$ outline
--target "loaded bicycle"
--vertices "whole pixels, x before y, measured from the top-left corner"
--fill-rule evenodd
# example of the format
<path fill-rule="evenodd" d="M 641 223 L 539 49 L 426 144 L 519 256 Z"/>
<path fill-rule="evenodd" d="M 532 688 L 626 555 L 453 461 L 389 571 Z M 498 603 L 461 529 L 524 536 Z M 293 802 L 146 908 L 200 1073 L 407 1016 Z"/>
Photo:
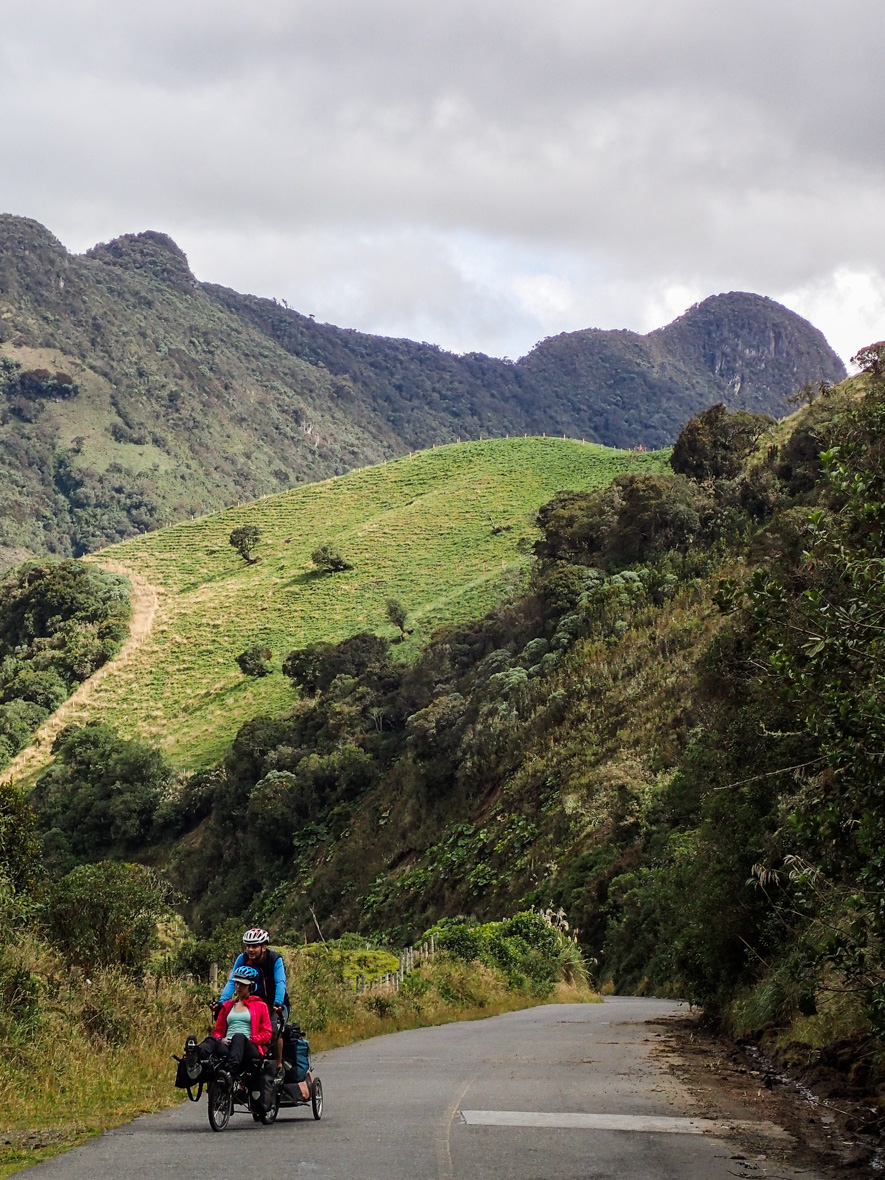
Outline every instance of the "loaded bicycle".
<path fill-rule="evenodd" d="M 196 1038 L 188 1037 L 182 1057 L 173 1055 L 178 1063 L 175 1086 L 185 1089 L 190 1101 L 198 1103 L 205 1089 L 209 1124 L 213 1131 L 224 1131 L 235 1111 L 250 1113 L 254 1121 L 266 1126 L 274 1124 L 281 1108 L 310 1107 L 315 1120 L 321 1119 L 323 1111 L 323 1090 L 321 1081 L 311 1068 L 309 1043 L 298 1025 L 286 1025 L 282 1030 L 284 1058 L 282 1076 L 272 1060 L 264 1059 L 250 1063 L 239 1075 L 232 1072 L 227 1057 L 214 1053 L 205 1059 L 198 1056 Z"/>

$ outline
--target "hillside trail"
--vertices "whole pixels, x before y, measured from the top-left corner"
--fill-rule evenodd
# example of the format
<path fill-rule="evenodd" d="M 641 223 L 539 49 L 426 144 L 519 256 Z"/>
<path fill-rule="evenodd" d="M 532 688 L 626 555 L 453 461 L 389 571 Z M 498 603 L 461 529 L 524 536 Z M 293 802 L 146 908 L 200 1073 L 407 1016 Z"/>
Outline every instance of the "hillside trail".
<path fill-rule="evenodd" d="M 128 637 L 115 657 L 96 670 L 87 680 L 83 681 L 72 695 L 47 719 L 36 733 L 31 744 L 20 751 L 0 776 L 0 785 L 6 785 L 25 775 L 45 762 L 54 740 L 64 727 L 71 715 L 89 701 L 96 687 L 108 674 L 117 670 L 131 659 L 152 629 L 159 602 L 159 591 L 134 570 L 116 561 L 86 559 L 108 572 L 124 575 L 132 583 L 132 610 Z"/>

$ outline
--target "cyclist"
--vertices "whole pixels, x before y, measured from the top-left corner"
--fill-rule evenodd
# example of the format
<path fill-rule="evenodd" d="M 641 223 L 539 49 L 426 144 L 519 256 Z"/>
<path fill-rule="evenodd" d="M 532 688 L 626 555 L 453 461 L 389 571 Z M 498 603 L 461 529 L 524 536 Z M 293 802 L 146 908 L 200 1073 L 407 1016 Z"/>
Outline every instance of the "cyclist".
<path fill-rule="evenodd" d="M 216 1014 L 224 1002 L 231 998 L 234 992 L 235 975 L 238 969 L 247 966 L 256 970 L 259 977 L 256 992 L 257 997 L 266 1003 L 274 1040 L 274 1055 L 279 1072 L 283 1067 L 283 1043 L 281 1033 L 289 1016 L 289 998 L 287 992 L 285 966 L 281 954 L 269 947 L 270 935 L 266 930 L 256 927 L 246 931 L 243 936 L 243 951 L 235 961 L 230 976 L 221 993 L 219 1002 L 215 1007 Z"/>
<path fill-rule="evenodd" d="M 221 1005 L 212 1035 L 195 1047 L 189 1037 L 188 1054 L 195 1054 L 199 1060 L 205 1060 L 214 1054 L 223 1057 L 232 1076 L 238 1076 L 242 1070 L 264 1058 L 273 1035 L 266 1005 L 255 992 L 259 979 L 259 971 L 251 966 L 238 966 L 231 974 L 233 996 Z"/>

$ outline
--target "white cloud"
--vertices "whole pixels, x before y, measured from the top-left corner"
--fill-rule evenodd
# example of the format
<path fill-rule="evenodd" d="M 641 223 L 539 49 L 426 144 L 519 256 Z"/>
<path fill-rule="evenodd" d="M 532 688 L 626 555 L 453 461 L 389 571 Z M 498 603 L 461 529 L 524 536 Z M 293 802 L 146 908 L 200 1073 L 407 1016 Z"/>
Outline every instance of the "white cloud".
<path fill-rule="evenodd" d="M 9 0 L 0 47 L 0 101 L 11 116 L 0 124 L 0 158 L 15 163 L 0 174 L 0 208 L 42 219 L 71 249 L 147 227 L 167 231 L 190 253 L 201 277 L 282 297 L 335 322 L 515 355 L 547 333 L 587 326 L 649 328 L 688 301 L 729 288 L 786 293 L 835 341 L 878 321 L 876 285 L 885 271 L 885 119 L 876 46 L 882 31 L 881 0 L 723 0 L 672 0 L 666 7 L 648 0 L 550 0 L 543 6 L 524 0 L 374 0 L 267 0 L 259 7 L 218 0 L 162 0 L 136 7 L 105 0 Z M 867 292 L 847 295 L 844 275 L 866 276 Z"/>
<path fill-rule="evenodd" d="M 885 282 L 881 273 L 838 268 L 832 276 L 819 279 L 800 288 L 782 293 L 778 298 L 784 304 L 816 324 L 828 324 L 827 334 L 830 344 L 846 362 L 864 346 L 885 338 Z"/>

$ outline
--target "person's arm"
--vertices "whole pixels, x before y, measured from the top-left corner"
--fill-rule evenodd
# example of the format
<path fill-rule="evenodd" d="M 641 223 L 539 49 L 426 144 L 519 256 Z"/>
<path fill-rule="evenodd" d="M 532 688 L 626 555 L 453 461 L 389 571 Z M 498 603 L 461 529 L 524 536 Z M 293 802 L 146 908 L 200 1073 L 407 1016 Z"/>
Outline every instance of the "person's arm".
<path fill-rule="evenodd" d="M 285 966 L 281 955 L 276 960 L 274 964 L 274 978 L 275 986 L 274 1005 L 280 1005 L 283 1003 L 286 992 L 286 979 Z"/>
<path fill-rule="evenodd" d="M 224 1002 L 232 998 L 234 993 L 235 986 L 233 978 L 233 974 L 236 969 L 244 964 L 245 958 L 242 952 L 237 958 L 232 967 L 227 981 L 220 995 L 220 1000 Z"/>
<path fill-rule="evenodd" d="M 228 1003 L 223 1006 L 218 1015 L 212 1035 L 220 1039 L 224 1039 L 227 1027 L 227 1018 L 230 1004 Z"/>
<path fill-rule="evenodd" d="M 264 1001 L 260 1000 L 249 1005 L 252 1020 L 252 1026 L 250 1040 L 258 1046 L 266 1048 L 272 1037 L 272 1028 L 267 1006 Z"/>

